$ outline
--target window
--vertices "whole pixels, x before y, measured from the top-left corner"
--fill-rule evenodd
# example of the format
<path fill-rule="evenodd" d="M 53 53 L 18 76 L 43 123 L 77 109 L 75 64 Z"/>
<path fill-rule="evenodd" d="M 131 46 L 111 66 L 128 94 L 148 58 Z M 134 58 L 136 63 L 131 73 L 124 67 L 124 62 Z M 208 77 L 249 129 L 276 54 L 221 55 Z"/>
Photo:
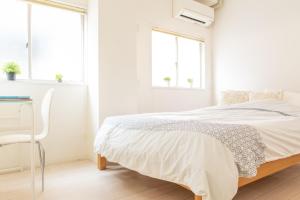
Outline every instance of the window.
<path fill-rule="evenodd" d="M 4 63 L 11 61 L 16 61 L 20 65 L 22 73 L 20 76 L 22 79 L 28 77 L 28 52 L 26 48 L 27 41 L 28 37 L 27 35 L 28 31 L 27 24 L 28 23 L 27 16 L 27 7 L 25 4 L 12 0 L 1 0 L 0 5 L 0 66 L 2 67 Z"/>
<path fill-rule="evenodd" d="M 173 34 L 169 34 L 157 31 L 152 31 L 152 85 L 158 87 L 168 87 L 191 88 L 204 88 L 204 47 L 204 43 L 200 41 L 179 36 Z"/>
<path fill-rule="evenodd" d="M 7 62 L 13 61 L 19 64 L 22 73 L 17 77 L 23 79 L 46 80 L 54 80 L 57 73 L 61 73 L 64 80 L 71 81 L 83 81 L 84 64 L 83 38 L 84 28 L 83 24 L 84 20 L 83 15 L 79 13 L 38 4 L 29 4 L 15 0 L 1 0 L 0 5 L 0 17 L 7 20 L 0 20 L 0 66 Z"/>

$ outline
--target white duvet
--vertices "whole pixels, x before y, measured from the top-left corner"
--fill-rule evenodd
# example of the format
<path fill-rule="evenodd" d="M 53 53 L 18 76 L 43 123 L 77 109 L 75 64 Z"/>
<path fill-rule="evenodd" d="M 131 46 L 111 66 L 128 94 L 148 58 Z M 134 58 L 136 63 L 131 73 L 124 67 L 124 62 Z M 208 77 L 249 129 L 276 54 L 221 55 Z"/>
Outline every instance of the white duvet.
<path fill-rule="evenodd" d="M 223 144 L 211 136 L 192 132 L 172 131 L 159 131 L 151 132 L 143 130 L 126 130 L 108 122 L 111 120 L 105 120 L 95 140 L 95 151 L 104 156 L 111 162 L 116 162 L 127 168 L 134 170 L 144 175 L 188 186 L 195 194 L 203 196 L 203 200 L 231 200 L 235 195 L 237 191 L 239 174 L 231 151 Z M 239 124 L 244 124 L 253 126 L 258 130 L 266 147 L 265 152 L 266 161 L 270 161 L 286 157 L 300 153 L 300 108 L 292 106 L 285 102 L 277 101 L 264 101 L 262 102 L 238 104 L 232 106 L 212 107 L 193 111 L 176 113 L 142 114 L 145 116 L 150 116 L 159 118 L 176 119 L 196 119 L 205 122 Z M 281 115 L 277 112 L 268 112 L 252 109 L 253 108 L 266 109 L 285 113 L 292 116 Z M 251 109 L 239 109 L 241 108 L 249 108 Z"/>

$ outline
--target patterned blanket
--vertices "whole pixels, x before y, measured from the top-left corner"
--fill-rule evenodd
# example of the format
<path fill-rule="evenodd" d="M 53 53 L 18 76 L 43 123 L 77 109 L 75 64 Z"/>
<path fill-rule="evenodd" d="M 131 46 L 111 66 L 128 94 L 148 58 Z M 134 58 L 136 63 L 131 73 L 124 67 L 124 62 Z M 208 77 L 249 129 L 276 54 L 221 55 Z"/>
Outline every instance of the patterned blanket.
<path fill-rule="evenodd" d="M 211 136 L 226 145 L 233 154 L 236 163 L 239 170 L 239 175 L 242 177 L 251 177 L 256 176 L 258 167 L 265 162 L 264 149 L 264 144 L 262 143 L 260 135 L 256 129 L 248 125 L 232 124 L 223 124 L 202 122 L 199 120 L 179 120 L 140 116 L 133 116 L 129 117 L 123 117 L 111 118 L 109 121 L 110 124 L 114 124 L 118 128 L 130 130 L 163 131 L 161 132 L 176 131 L 181 131 L 184 133 L 185 131 L 194 132 Z"/>

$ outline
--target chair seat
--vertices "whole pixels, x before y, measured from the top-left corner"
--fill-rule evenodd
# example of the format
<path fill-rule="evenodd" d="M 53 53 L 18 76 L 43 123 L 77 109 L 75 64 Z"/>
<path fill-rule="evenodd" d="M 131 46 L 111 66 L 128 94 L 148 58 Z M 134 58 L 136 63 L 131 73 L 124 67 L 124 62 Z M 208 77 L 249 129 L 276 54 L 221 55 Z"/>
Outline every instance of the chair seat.
<path fill-rule="evenodd" d="M 0 136 L 0 146 L 2 145 L 6 145 L 18 143 L 26 143 L 31 142 L 31 135 L 29 134 L 8 134 L 10 135 L 6 135 Z M 40 141 L 41 139 L 40 135 L 36 135 L 35 137 L 35 141 Z"/>

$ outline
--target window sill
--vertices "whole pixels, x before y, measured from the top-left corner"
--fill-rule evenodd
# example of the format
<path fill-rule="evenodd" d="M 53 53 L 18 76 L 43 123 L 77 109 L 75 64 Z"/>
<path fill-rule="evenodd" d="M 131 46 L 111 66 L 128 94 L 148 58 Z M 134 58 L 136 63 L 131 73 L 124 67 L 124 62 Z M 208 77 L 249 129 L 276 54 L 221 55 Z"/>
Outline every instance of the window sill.
<path fill-rule="evenodd" d="M 44 80 L 22 80 L 10 81 L 3 79 L 1 79 L 0 82 L 0 84 L 17 84 L 37 85 L 44 85 L 61 86 L 85 86 L 87 85 L 83 82 L 67 81 L 60 83 L 56 82 L 58 81 Z"/>
<path fill-rule="evenodd" d="M 175 90 L 186 91 L 206 91 L 206 89 L 200 88 L 192 88 L 176 87 L 166 87 L 152 86 L 152 89 L 157 90 L 155 89 L 160 90 L 173 90 L 177 91 Z"/>

